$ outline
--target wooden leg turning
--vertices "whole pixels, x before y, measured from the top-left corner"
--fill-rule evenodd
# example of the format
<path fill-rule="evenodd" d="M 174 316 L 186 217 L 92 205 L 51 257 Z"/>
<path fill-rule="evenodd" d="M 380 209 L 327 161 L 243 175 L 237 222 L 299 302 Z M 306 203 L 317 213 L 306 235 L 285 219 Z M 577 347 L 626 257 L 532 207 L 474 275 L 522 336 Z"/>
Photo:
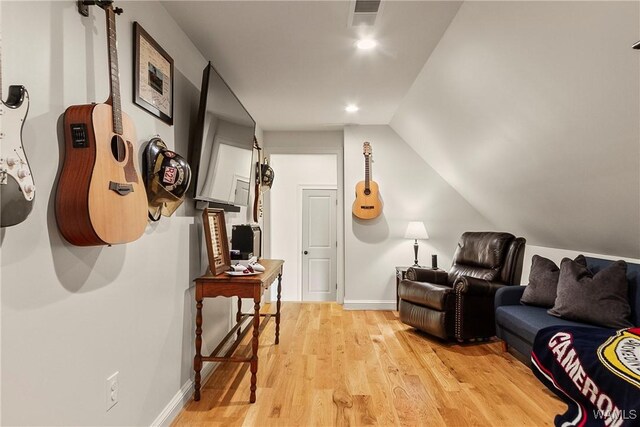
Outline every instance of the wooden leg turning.
<path fill-rule="evenodd" d="M 194 365 L 195 375 L 195 381 L 194 379 L 195 387 L 194 400 L 199 402 L 200 398 L 201 379 L 202 359 L 201 351 L 202 343 L 202 310 L 203 304 L 202 300 L 197 300 L 196 309 L 197 307 L 196 320 L 196 328 Z"/>
<path fill-rule="evenodd" d="M 241 317 L 242 307 L 242 298 L 238 297 L 237 308 L 236 321 L 238 324 L 241 320 L 242 316 Z M 239 328 L 237 334 L 238 339 L 240 338 L 241 334 L 241 328 Z"/>
<path fill-rule="evenodd" d="M 260 294 L 254 297 L 253 331 L 252 342 L 252 356 L 250 364 L 251 377 L 250 394 L 250 403 L 254 403 L 256 400 L 256 389 L 258 362 L 259 335 L 260 317 Z"/>
<path fill-rule="evenodd" d="M 280 321 L 281 303 L 281 290 L 282 272 L 278 276 L 277 294 L 276 313 L 275 320 L 276 324 L 275 331 L 275 345 L 279 344 Z"/>

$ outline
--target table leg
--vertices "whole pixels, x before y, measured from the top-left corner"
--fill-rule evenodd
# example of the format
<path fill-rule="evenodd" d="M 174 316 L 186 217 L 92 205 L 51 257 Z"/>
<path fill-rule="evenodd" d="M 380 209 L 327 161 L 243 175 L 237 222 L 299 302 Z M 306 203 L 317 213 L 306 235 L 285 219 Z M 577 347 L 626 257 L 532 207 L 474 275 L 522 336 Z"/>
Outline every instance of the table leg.
<path fill-rule="evenodd" d="M 201 298 L 200 300 L 196 300 L 197 304 L 196 305 L 197 310 L 196 317 L 196 328 L 194 365 L 195 375 L 195 381 L 194 379 L 195 387 L 194 400 L 199 402 L 200 398 L 201 379 L 202 359 L 201 351 L 202 345 L 202 312 L 203 302 Z"/>
<path fill-rule="evenodd" d="M 398 275 L 399 274 L 397 270 L 396 272 L 396 311 L 399 311 L 399 292 L 398 294 L 400 279 Z"/>
<path fill-rule="evenodd" d="M 253 332 L 252 341 L 252 356 L 250 364 L 251 377 L 250 394 L 250 403 L 254 403 L 256 400 L 256 389 L 258 362 L 259 335 L 260 317 L 260 295 L 254 296 Z"/>
<path fill-rule="evenodd" d="M 238 297 L 237 308 L 236 321 L 238 324 L 241 320 L 242 316 L 241 317 L 242 305 L 242 298 Z M 237 337 L 240 338 L 241 332 L 241 328 L 239 328 L 237 332 Z"/>
<path fill-rule="evenodd" d="M 277 302 L 276 307 L 277 309 L 275 319 L 276 324 L 275 335 L 275 345 L 279 344 L 280 321 L 281 303 L 281 290 L 282 272 L 278 275 L 277 298 Z"/>

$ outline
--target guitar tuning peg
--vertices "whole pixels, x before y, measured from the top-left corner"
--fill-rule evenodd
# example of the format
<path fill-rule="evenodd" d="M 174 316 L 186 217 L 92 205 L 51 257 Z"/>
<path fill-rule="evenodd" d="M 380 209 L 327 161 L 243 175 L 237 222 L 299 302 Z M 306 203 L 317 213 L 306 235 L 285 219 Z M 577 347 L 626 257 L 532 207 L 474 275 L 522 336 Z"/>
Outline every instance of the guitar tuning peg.
<path fill-rule="evenodd" d="M 118 15 L 119 15 L 123 13 L 123 9 L 118 7 L 115 7 L 114 9 L 114 13 Z"/>

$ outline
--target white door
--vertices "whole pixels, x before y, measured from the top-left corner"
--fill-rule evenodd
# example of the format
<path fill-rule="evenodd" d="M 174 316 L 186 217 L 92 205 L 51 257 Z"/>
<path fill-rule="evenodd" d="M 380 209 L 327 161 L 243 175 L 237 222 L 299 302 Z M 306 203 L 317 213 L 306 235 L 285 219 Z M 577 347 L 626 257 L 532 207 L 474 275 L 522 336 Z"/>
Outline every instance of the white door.
<path fill-rule="evenodd" d="M 304 189 L 302 195 L 303 210 L 302 229 L 302 301 L 336 301 L 337 283 L 337 240 L 336 225 L 337 205 L 336 190 L 318 189 Z"/>

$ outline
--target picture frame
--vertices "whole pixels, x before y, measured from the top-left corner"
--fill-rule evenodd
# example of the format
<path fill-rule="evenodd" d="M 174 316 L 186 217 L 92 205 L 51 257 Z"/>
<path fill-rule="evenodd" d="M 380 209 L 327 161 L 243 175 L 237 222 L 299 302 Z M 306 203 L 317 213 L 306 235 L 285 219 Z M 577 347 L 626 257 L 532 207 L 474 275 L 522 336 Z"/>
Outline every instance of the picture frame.
<path fill-rule="evenodd" d="M 174 62 L 170 55 L 144 30 L 137 20 L 134 24 L 134 55 L 133 62 L 134 66 L 133 75 L 133 100 L 136 105 L 168 124 L 173 126 L 174 94 Z"/>
<path fill-rule="evenodd" d="M 231 266 L 230 254 L 228 244 L 225 219 L 224 214 L 224 210 L 220 209 L 213 209 L 205 208 L 203 215 L 204 234 L 206 243 L 209 262 L 209 267 L 213 276 L 217 275 L 229 270 Z"/>

